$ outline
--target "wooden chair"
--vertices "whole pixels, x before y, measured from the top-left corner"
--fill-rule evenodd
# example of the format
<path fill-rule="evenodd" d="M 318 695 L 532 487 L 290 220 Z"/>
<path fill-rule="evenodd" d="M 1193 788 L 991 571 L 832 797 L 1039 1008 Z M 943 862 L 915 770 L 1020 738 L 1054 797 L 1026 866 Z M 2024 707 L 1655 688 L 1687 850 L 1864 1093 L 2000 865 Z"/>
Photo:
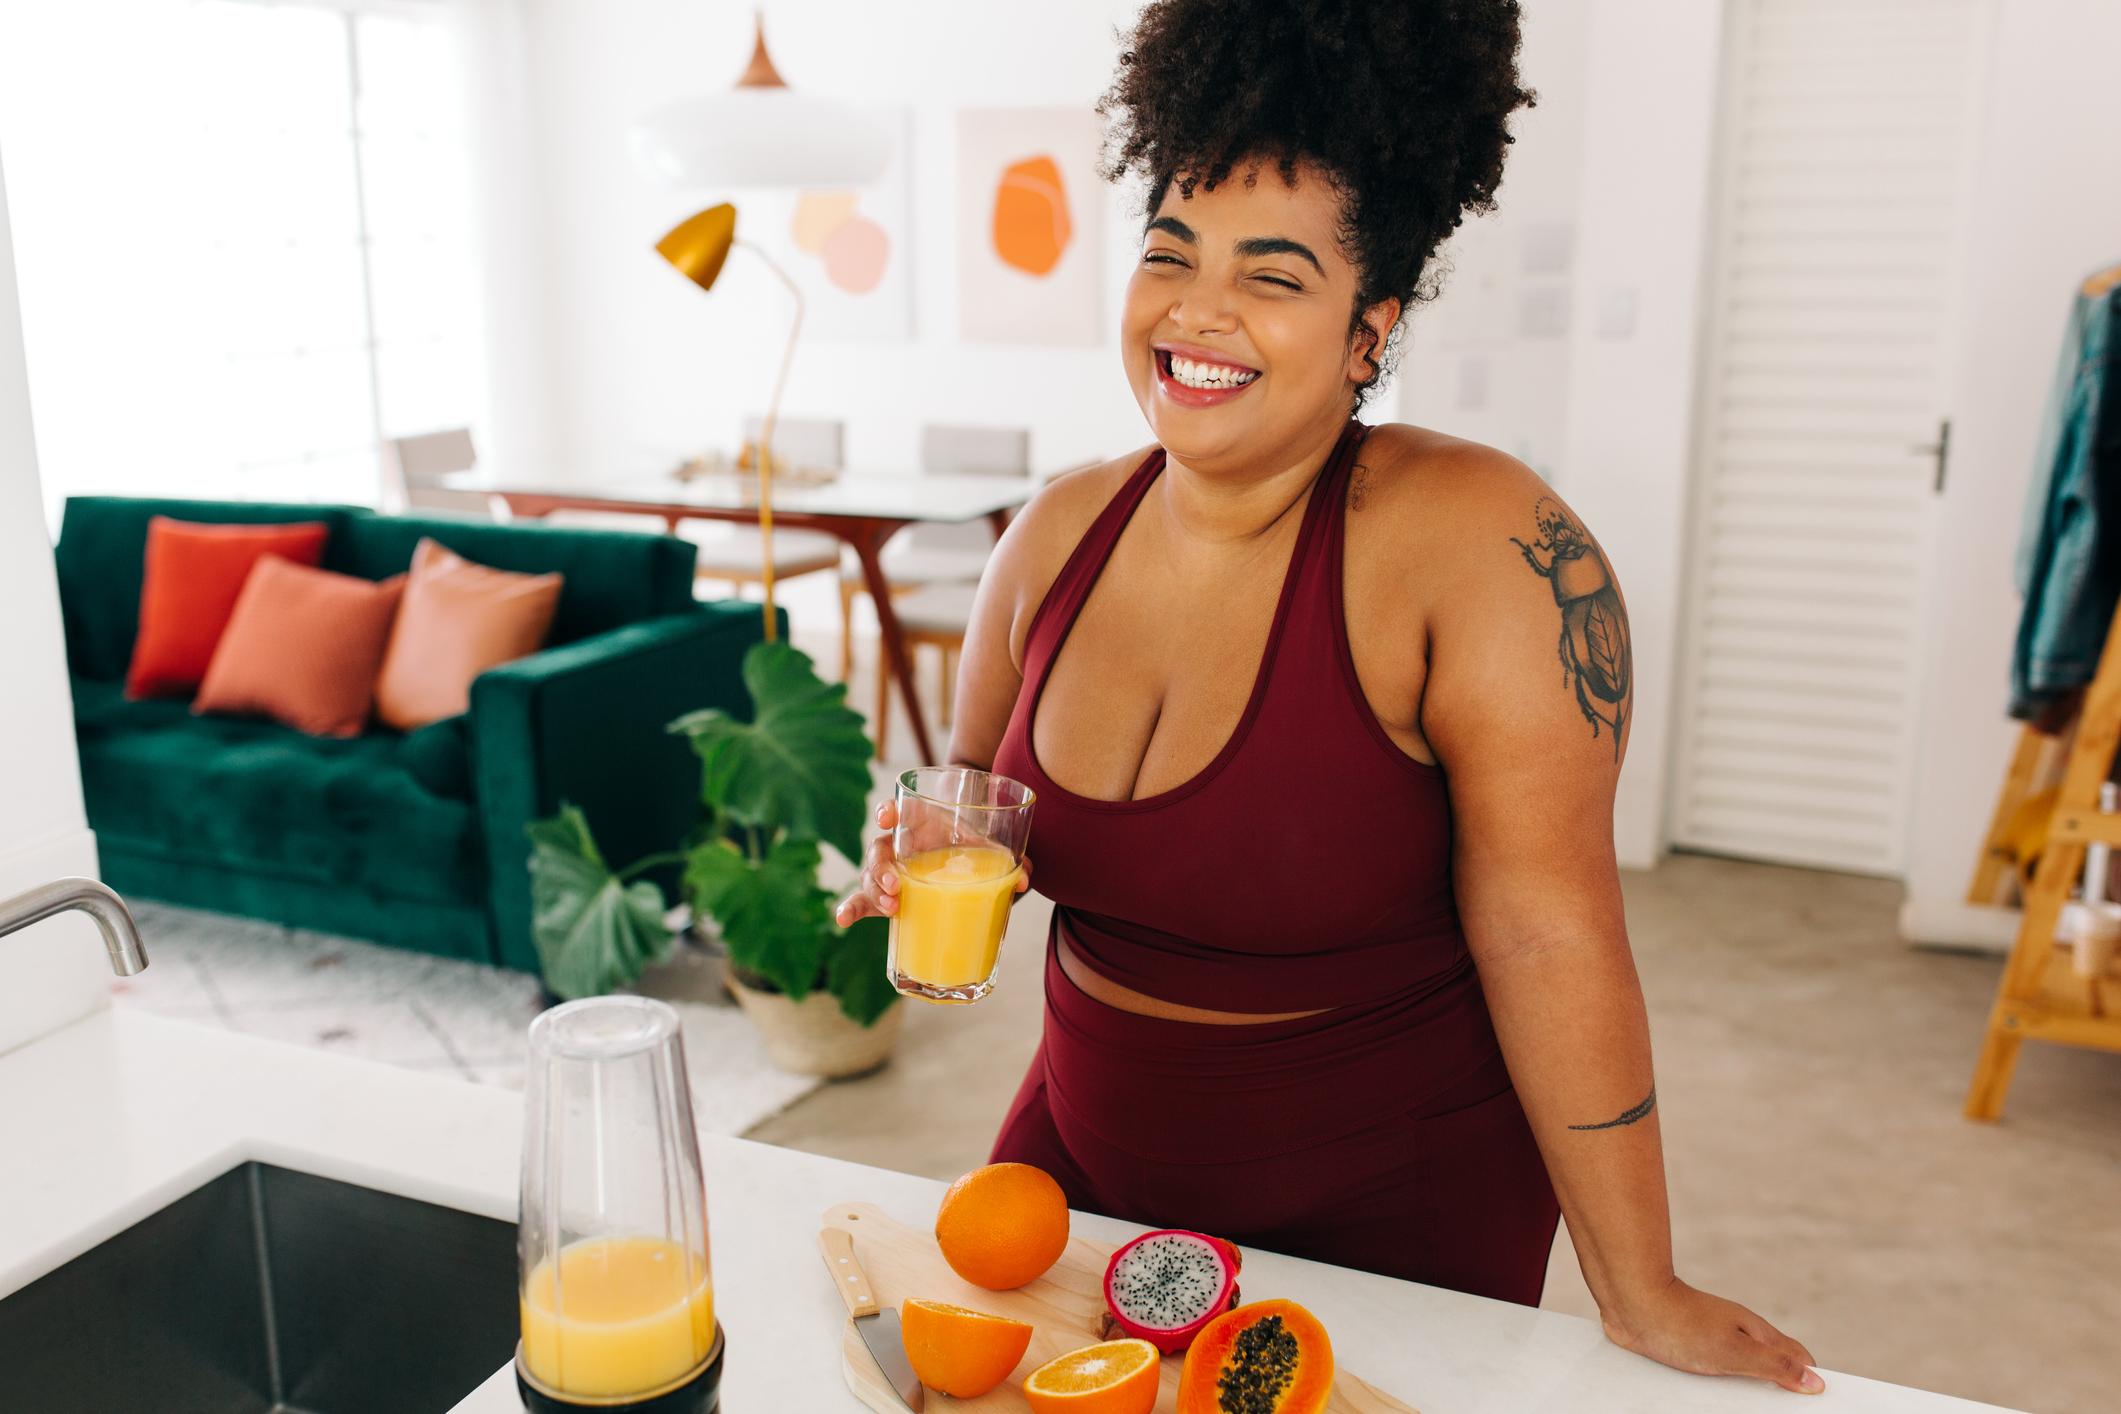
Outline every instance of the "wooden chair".
<path fill-rule="evenodd" d="M 986 523 L 915 525 L 898 535 L 882 562 L 896 604 L 902 594 L 930 585 L 977 583 L 993 547 L 994 535 Z M 924 473 L 1029 477 L 1029 430 L 1016 428 L 931 424 L 922 428 L 921 468 Z M 841 664 L 843 681 L 852 675 L 852 626 L 855 601 L 868 592 L 857 567 L 842 570 L 840 589 L 843 627 Z M 888 665 L 880 664 L 880 672 L 888 678 Z"/>
<path fill-rule="evenodd" d="M 936 688 L 941 723 L 946 729 L 952 722 L 955 659 L 963 645 L 978 584 L 958 582 L 926 585 L 892 596 L 908 652 L 916 657 L 923 646 L 938 649 Z M 887 664 L 878 663 L 875 728 L 877 758 L 882 760 L 886 751 L 892 678 Z"/>
<path fill-rule="evenodd" d="M 685 524 L 678 532 L 698 545 L 697 580 L 729 583 L 733 594 L 741 594 L 743 585 L 764 583 L 764 538 L 754 526 Z M 843 422 L 836 419 L 781 418 L 776 419 L 773 453 L 778 464 L 836 468 L 843 467 Z M 777 583 L 805 574 L 838 569 L 841 563 L 841 541 L 821 532 L 776 529 L 773 539 L 773 574 Z M 750 414 L 744 421 L 744 442 L 748 445 L 758 441 L 764 417 Z"/>
<path fill-rule="evenodd" d="M 470 429 L 456 428 L 385 440 L 382 447 L 386 471 L 386 490 L 393 492 L 403 507 L 461 513 L 485 519 L 496 519 L 492 499 L 487 494 L 447 489 L 442 480 L 447 474 L 474 469 L 477 457 Z"/>

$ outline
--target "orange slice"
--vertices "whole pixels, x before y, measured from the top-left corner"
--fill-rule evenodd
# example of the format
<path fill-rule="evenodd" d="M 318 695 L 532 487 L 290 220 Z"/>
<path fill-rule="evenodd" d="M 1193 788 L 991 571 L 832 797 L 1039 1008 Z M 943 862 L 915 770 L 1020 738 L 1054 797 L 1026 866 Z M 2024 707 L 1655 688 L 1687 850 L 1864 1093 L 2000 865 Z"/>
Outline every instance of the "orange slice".
<path fill-rule="evenodd" d="M 1151 1414 L 1160 1388 L 1160 1355 L 1154 1346 L 1142 1339 L 1122 1339 L 1092 1345 L 1063 1355 L 1036 1369 L 1025 1380 L 1022 1388 L 1033 1414 Z"/>
<path fill-rule="evenodd" d="M 957 1398 L 968 1399 L 987 1393 L 1005 1380 L 1025 1354 L 1034 1329 L 1029 1324 L 938 1302 L 909 1298 L 901 1307 L 902 1338 L 909 1362 L 922 1384 Z"/>

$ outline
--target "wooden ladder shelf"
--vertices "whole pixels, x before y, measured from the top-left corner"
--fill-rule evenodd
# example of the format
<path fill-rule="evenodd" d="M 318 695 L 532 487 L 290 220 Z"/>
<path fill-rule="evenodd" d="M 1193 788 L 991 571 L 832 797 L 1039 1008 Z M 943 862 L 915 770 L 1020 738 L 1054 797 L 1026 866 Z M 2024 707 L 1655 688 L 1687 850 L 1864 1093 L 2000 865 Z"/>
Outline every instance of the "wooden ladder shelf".
<path fill-rule="evenodd" d="M 2058 919 L 2083 871 L 2087 843 L 2121 844 L 2121 814 L 2103 814 L 2097 809 L 2102 784 L 2110 778 L 2121 742 L 2121 607 L 2117 607 L 2093 681 L 2084 692 L 2074 720 L 2059 735 L 2023 728 L 1967 897 L 1971 904 L 1994 904 L 2009 868 L 2008 825 L 2025 800 L 2053 783 L 2054 761 L 2062 761 L 2060 785 L 2033 880 L 2024 892 L 2021 922 L 1999 984 L 1964 1110 L 1969 1118 L 1992 1120 L 2000 1118 L 2021 1044 L 2028 1039 L 2121 1052 L 2121 982 L 2112 975 L 2087 979 L 2075 973 L 2070 946 L 2054 941 Z"/>

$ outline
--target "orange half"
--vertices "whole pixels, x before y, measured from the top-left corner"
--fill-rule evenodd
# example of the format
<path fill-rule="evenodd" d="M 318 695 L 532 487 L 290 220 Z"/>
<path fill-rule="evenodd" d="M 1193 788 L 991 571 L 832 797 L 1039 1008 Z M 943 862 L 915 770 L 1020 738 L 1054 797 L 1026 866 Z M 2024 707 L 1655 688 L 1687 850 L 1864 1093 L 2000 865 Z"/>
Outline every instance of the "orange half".
<path fill-rule="evenodd" d="M 1154 1346 L 1142 1339 L 1123 1339 L 1099 1343 L 1064 1354 L 1033 1371 L 1025 1380 L 1022 1388 L 1033 1414 L 1151 1414 L 1160 1388 L 1160 1355 Z"/>
<path fill-rule="evenodd" d="M 1034 1329 L 1028 1324 L 940 1302 L 908 1298 L 901 1306 L 902 1339 L 909 1362 L 922 1384 L 959 1399 L 976 1398 L 1002 1384 L 1026 1353 Z"/>

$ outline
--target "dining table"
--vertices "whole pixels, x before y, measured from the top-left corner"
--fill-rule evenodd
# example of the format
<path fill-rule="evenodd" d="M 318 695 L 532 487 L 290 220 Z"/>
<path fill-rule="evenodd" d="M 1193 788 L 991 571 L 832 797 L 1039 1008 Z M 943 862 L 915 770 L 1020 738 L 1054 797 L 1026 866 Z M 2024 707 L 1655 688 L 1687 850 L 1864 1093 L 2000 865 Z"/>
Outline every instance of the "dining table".
<path fill-rule="evenodd" d="M 902 625 L 893 608 L 889 579 L 880 557 L 890 539 L 911 525 L 987 522 L 998 540 L 1013 513 L 1038 492 L 1042 479 L 1018 476 L 928 473 L 846 472 L 828 481 L 775 480 L 771 517 L 776 528 L 816 531 L 832 535 L 853 550 L 876 611 L 883 653 L 879 670 L 892 672 L 903 698 L 923 763 L 941 764 L 931 742 Z M 686 519 L 756 525 L 760 520 L 757 477 L 747 473 L 710 472 L 682 480 L 672 476 L 596 480 L 576 475 L 509 473 L 479 468 L 440 477 L 446 489 L 487 495 L 503 502 L 513 516 L 535 518 L 570 509 L 658 516 L 674 531 Z"/>

